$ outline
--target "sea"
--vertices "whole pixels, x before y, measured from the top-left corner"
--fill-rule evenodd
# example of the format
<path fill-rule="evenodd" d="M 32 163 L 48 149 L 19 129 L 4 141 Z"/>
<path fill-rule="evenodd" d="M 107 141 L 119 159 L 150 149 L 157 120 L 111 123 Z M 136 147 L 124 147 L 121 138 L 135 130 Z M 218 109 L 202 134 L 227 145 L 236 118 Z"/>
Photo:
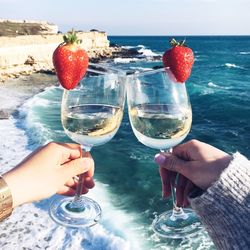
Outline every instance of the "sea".
<path fill-rule="evenodd" d="M 128 117 L 126 108 L 120 129 L 112 140 L 106 144 L 93 149 L 92 154 L 95 161 L 95 188 L 86 195 L 93 198 L 102 206 L 103 216 L 100 222 L 92 228 L 86 230 L 65 228 L 56 224 L 49 218 L 48 211 L 49 205 L 56 195 L 48 199 L 30 204 L 26 204 L 14 210 L 11 217 L 0 224 L 0 249 L 5 250 L 25 249 L 74 250 L 82 249 L 91 250 L 148 250 L 193 249 L 201 250 L 216 249 L 205 230 L 192 237 L 174 240 L 165 239 L 158 236 L 153 232 L 151 224 L 156 215 L 171 208 L 171 199 L 162 199 L 160 178 L 158 172 L 158 167 L 153 160 L 157 150 L 148 148 L 138 142 L 132 131 Z M 240 152 L 250 159 L 250 36 L 189 36 L 175 38 L 181 40 L 186 39 L 187 45 L 193 49 L 195 57 L 192 73 L 186 84 L 190 98 L 193 114 L 192 128 L 186 140 L 194 138 L 213 145 L 229 153 Z M 15 80 L 17 88 L 15 94 L 8 90 L 8 86 L 0 87 L 1 106 L 8 104 L 8 109 L 17 107 L 15 112 L 7 119 L 0 120 L 0 160 L 1 172 L 6 171 L 14 166 L 37 147 L 51 141 L 70 142 L 62 127 L 60 119 L 60 106 L 62 90 L 54 75 L 35 74 L 31 76 Z M 134 57 L 109 59 L 103 63 L 128 71 L 135 70 L 145 70 L 162 65 L 161 56 L 169 46 L 169 40 L 173 37 L 161 36 L 109 36 L 110 42 L 130 49 L 136 49 L 140 54 Z M 45 83 L 53 83 L 34 94 L 29 93 L 34 86 L 41 86 Z M 29 87 L 24 91 L 19 91 L 23 82 L 29 82 Z"/>

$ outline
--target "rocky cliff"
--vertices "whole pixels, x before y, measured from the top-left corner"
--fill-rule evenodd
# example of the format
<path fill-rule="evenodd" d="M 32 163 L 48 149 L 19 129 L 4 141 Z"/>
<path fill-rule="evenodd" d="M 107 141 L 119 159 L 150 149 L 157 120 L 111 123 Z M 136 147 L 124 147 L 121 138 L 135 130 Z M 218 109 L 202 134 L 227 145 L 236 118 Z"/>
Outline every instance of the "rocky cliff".
<path fill-rule="evenodd" d="M 13 36 L 9 37 L 5 36 L 0 36 L 0 81 L 4 81 L 8 77 L 17 77 L 21 74 L 26 75 L 36 71 L 47 71 L 53 69 L 52 60 L 52 55 L 57 46 L 63 41 L 63 34 L 54 34 L 50 35 L 31 35 Z M 99 57 L 108 57 L 112 56 L 112 52 L 117 49 L 109 47 L 109 41 L 105 32 L 91 31 L 93 32 L 78 32 L 77 35 L 83 41 L 81 46 L 85 49 L 92 60 Z"/>

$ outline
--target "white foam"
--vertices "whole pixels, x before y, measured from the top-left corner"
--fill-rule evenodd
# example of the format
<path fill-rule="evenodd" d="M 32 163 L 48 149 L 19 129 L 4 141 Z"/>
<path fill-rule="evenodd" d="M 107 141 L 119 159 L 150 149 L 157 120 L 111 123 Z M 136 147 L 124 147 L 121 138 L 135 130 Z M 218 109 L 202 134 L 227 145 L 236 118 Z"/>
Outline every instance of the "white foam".
<path fill-rule="evenodd" d="M 14 95 L 13 93 L 13 89 L 7 87 L 9 86 L 7 86 L 2 85 L 0 91 L 0 108 L 3 109 L 11 109 L 16 107 L 22 104 L 24 98 L 28 97 L 28 93 L 27 95 L 25 95 L 22 93 L 18 93 L 18 91 L 15 91 Z"/>
<path fill-rule="evenodd" d="M 212 82 L 211 80 L 210 83 L 209 81 L 207 85 L 212 88 L 224 89 L 225 90 L 231 89 L 231 87 L 221 86 Z"/>
<path fill-rule="evenodd" d="M 210 87 L 219 87 L 219 86 L 213 83 L 214 82 L 209 82 L 208 85 Z"/>
<path fill-rule="evenodd" d="M 114 63 L 122 63 L 127 64 L 125 63 L 135 62 L 139 60 L 138 58 L 115 58 L 114 61 Z"/>
<path fill-rule="evenodd" d="M 225 63 L 225 66 L 229 68 L 239 68 L 243 69 L 243 67 L 237 65 L 232 63 Z"/>
<path fill-rule="evenodd" d="M 245 55 L 249 55 L 250 53 L 250 51 L 245 51 L 247 52 L 242 51 L 241 53 L 240 51 L 240 54 Z"/>
<path fill-rule="evenodd" d="M 133 46 L 122 46 L 122 48 L 129 49 L 136 48 Z"/>
<path fill-rule="evenodd" d="M 140 53 L 142 53 L 143 56 L 147 57 L 151 57 L 160 56 L 158 54 L 153 52 L 153 51 L 149 49 L 142 48 L 137 51 Z"/>

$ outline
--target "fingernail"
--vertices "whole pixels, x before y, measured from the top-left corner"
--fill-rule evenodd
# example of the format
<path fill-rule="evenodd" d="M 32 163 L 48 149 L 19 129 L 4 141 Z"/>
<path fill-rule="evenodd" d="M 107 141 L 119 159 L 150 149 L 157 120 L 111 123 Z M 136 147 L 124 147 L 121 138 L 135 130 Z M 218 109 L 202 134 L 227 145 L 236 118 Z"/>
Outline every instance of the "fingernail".
<path fill-rule="evenodd" d="M 162 165 L 164 164 L 166 158 L 165 157 L 163 154 L 156 154 L 154 159 L 157 164 Z"/>

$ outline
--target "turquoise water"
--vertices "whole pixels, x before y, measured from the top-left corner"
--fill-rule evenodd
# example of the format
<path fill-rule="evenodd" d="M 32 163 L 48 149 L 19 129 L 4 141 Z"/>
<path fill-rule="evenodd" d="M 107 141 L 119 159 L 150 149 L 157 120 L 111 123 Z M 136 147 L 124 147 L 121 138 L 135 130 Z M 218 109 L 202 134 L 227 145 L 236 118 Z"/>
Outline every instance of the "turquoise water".
<path fill-rule="evenodd" d="M 186 83 L 190 97 L 193 111 L 193 123 L 191 131 L 187 139 L 195 138 L 211 144 L 230 153 L 238 150 L 250 158 L 250 41 L 250 37 L 186 37 L 188 45 L 193 48 L 195 55 L 195 62 L 191 76 Z M 104 184 L 105 191 L 112 197 L 109 201 L 115 209 L 121 211 L 124 215 L 133 214 L 132 232 L 137 235 L 137 239 L 143 249 L 214 249 L 213 245 L 205 232 L 200 233 L 198 237 L 182 240 L 167 240 L 161 239 L 154 235 L 150 225 L 156 213 L 160 213 L 171 208 L 171 201 L 161 199 L 161 185 L 157 167 L 153 160 L 156 150 L 150 149 L 139 143 L 133 134 L 129 122 L 127 111 L 126 111 L 120 128 L 114 139 L 105 145 L 93 149 L 92 154 L 95 160 L 96 166 L 95 178 L 98 183 Z M 69 138 L 64 134 L 60 119 L 60 104 L 62 89 L 58 87 L 50 87 L 27 102 L 22 109 L 23 114 L 22 123 L 27 132 L 30 147 L 52 140 L 68 142 Z M 144 55 L 138 58 L 118 59 L 106 62 L 112 65 L 126 70 L 148 68 L 162 64 L 156 56 L 162 54 L 168 46 L 169 37 L 109 37 L 110 41 L 117 44 L 138 49 Z M 119 219 L 114 216 L 113 220 L 119 224 Z M 131 238 L 123 236 L 129 242 Z M 125 232 L 128 228 L 120 228 Z M 112 209 L 108 212 L 112 214 Z"/>

